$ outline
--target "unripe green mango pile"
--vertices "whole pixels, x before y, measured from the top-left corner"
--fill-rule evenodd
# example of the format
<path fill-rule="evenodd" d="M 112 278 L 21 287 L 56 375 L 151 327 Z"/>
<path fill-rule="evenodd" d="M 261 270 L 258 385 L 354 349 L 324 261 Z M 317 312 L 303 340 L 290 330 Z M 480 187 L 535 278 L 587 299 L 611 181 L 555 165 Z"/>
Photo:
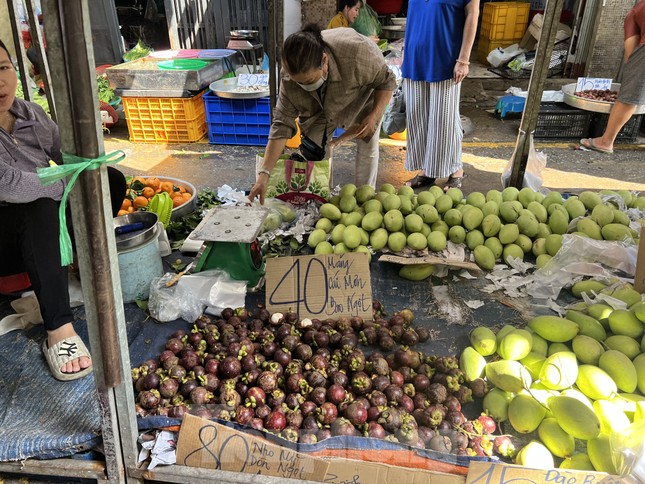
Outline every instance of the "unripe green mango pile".
<path fill-rule="evenodd" d="M 357 252 L 373 253 L 386 249 L 396 254 L 407 247 L 420 252 L 440 252 L 446 248 L 448 240 L 458 244 L 465 244 L 473 254 L 475 261 L 482 269 L 489 270 L 499 261 L 508 263 L 511 258 L 523 260 L 527 255 L 535 256 L 537 268 L 541 267 L 556 254 L 562 244 L 562 235 L 569 232 L 596 239 L 637 243 L 637 233 L 629 227 L 630 219 L 614 202 L 604 202 L 600 195 L 610 195 L 621 198 L 625 206 L 645 210 L 645 198 L 628 191 L 584 191 L 565 200 L 559 192 L 551 192 L 546 196 L 529 188 L 517 189 L 509 186 L 502 191 L 490 189 L 487 193 L 473 192 L 465 196 L 459 188 L 450 188 L 445 194 L 441 188 L 434 186 L 417 194 L 408 185 L 397 188 L 390 184 L 383 184 L 377 192 L 368 185 L 357 188 L 354 184 L 345 184 L 339 193 L 320 207 L 320 218 L 309 236 L 308 245 L 318 254 Z M 421 280 L 430 276 L 432 268 L 409 266 L 399 275 L 414 280 Z M 579 217 L 574 227 L 570 227 L 570 222 Z"/>
<path fill-rule="evenodd" d="M 496 333 L 486 327 L 477 327 L 470 334 L 470 345 L 460 355 L 460 366 L 468 382 L 484 378 L 491 388 L 483 400 L 484 411 L 500 422 L 508 421 L 516 433 L 530 435 L 533 440 L 518 452 L 515 463 L 529 467 L 554 468 L 558 461 L 561 468 L 598 471 L 616 474 L 609 445 L 609 436 L 626 428 L 634 422 L 645 420 L 645 300 L 630 284 L 605 286 L 601 281 L 589 280 L 575 283 L 570 289 L 574 296 L 604 294 L 624 303 L 625 309 L 615 309 L 607 304 L 578 302 L 563 317 L 547 315 L 536 316 L 522 329 L 507 324 Z"/>

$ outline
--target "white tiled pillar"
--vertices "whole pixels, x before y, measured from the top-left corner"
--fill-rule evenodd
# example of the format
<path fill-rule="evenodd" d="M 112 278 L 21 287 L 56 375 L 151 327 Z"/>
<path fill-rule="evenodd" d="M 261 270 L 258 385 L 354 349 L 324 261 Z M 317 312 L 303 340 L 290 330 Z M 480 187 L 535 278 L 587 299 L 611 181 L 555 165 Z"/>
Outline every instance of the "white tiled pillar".
<path fill-rule="evenodd" d="M 300 30 L 301 28 L 301 0 L 284 0 L 284 38 L 288 37 L 291 34 Z"/>

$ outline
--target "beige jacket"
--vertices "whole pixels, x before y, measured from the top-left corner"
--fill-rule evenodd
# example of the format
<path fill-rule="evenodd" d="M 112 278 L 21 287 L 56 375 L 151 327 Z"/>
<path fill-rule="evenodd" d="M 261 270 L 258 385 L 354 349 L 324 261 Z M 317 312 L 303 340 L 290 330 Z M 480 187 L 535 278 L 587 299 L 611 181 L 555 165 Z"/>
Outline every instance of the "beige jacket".
<path fill-rule="evenodd" d="M 351 28 L 337 28 L 321 32 L 327 46 L 326 50 L 329 60 L 329 71 L 327 80 L 322 89 L 322 99 L 318 92 L 307 92 L 295 82 L 290 80 L 288 74 L 283 70 L 278 99 L 273 114 L 273 119 L 269 139 L 288 139 L 294 136 L 296 132 L 295 118 L 298 118 L 302 133 L 306 134 L 313 125 L 328 125 L 328 131 L 337 127 L 346 128 L 361 121 L 372 109 L 375 90 L 393 91 L 396 86 L 395 76 L 385 63 L 382 53 L 371 39 L 360 34 Z"/>

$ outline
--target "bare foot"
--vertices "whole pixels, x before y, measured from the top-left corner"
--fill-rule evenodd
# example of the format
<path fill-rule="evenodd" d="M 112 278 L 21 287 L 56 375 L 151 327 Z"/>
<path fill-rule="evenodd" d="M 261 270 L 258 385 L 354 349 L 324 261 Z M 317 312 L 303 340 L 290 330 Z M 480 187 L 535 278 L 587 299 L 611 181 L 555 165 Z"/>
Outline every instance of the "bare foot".
<path fill-rule="evenodd" d="M 70 337 L 77 335 L 71 323 L 68 323 L 55 330 L 48 332 L 48 346 L 51 347 L 61 341 Z M 91 366 L 93 361 L 88 357 L 84 356 L 72 360 L 63 365 L 60 369 L 62 373 L 76 373 Z"/>

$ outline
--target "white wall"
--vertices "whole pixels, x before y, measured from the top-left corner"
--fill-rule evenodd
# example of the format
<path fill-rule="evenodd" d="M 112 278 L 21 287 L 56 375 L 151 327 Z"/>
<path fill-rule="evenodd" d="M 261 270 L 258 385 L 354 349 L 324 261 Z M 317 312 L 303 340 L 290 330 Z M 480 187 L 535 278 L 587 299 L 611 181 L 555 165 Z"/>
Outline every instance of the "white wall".
<path fill-rule="evenodd" d="M 15 57 L 15 51 L 13 43 L 11 24 L 9 20 L 9 14 L 7 4 L 7 2 L 0 2 L 0 39 L 4 42 L 10 53 L 12 57 Z"/>
<path fill-rule="evenodd" d="M 286 39 L 289 35 L 298 31 L 301 29 L 301 0 L 284 0 L 284 38 Z"/>

